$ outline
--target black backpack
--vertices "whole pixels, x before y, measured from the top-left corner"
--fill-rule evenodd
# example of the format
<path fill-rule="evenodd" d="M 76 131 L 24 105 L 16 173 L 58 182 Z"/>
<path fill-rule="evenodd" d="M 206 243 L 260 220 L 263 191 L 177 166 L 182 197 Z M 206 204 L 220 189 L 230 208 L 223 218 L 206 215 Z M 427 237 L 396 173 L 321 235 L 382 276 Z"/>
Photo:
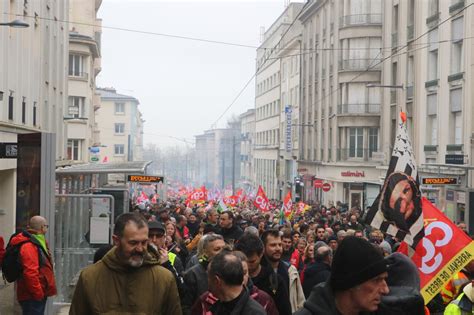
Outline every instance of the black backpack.
<path fill-rule="evenodd" d="M 23 270 L 22 264 L 20 256 L 20 250 L 22 245 L 26 243 L 31 242 L 38 246 L 31 239 L 31 234 L 25 231 L 15 233 L 11 236 L 6 249 L 4 258 L 2 262 L 1 268 L 3 275 L 4 279 L 9 283 L 14 282 L 22 276 Z M 11 240 L 20 233 L 23 233 L 29 239 L 14 245 L 11 244 Z M 40 259 L 41 264 L 41 255 L 39 255 Z"/>

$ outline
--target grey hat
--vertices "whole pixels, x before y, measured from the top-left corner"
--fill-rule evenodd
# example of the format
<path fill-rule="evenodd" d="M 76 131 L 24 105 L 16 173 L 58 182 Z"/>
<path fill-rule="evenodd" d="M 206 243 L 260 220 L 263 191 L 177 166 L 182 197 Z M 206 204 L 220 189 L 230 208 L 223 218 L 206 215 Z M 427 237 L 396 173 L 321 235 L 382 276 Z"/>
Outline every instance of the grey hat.
<path fill-rule="evenodd" d="M 160 222 L 154 221 L 150 221 L 149 223 L 148 221 L 148 226 L 149 230 L 162 230 L 164 233 L 165 229 L 164 227 Z"/>

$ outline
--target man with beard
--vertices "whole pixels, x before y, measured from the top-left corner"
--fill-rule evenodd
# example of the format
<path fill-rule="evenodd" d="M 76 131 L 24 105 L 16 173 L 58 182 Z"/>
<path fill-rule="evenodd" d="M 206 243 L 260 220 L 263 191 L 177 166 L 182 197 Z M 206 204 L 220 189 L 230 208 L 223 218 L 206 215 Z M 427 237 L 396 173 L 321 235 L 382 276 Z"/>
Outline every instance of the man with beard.
<path fill-rule="evenodd" d="M 292 265 L 281 260 L 282 254 L 282 240 L 279 231 L 274 229 L 271 229 L 264 232 L 261 237 L 264 247 L 264 254 L 265 258 L 262 262 L 262 264 L 269 264 L 272 269 L 284 280 L 289 295 L 289 299 L 291 307 L 291 311 L 294 312 L 302 308 L 305 301 L 304 293 L 299 276 L 298 270 Z"/>
<path fill-rule="evenodd" d="M 181 314 L 180 300 L 174 276 L 167 270 L 159 265 L 159 261 L 147 252 L 148 238 L 148 226 L 143 217 L 136 213 L 126 213 L 119 216 L 115 223 L 113 234 L 114 247 L 98 262 L 83 269 L 76 286 L 72 300 L 70 311 L 70 315 L 83 314 L 115 314 L 119 313 L 138 314 Z"/>
<path fill-rule="evenodd" d="M 245 233 L 236 244 L 234 249 L 243 252 L 247 257 L 247 262 L 249 271 L 249 275 L 254 285 L 269 294 L 272 298 L 277 306 L 278 311 L 280 315 L 292 314 L 288 291 L 288 286 L 281 276 L 276 273 L 269 264 L 261 264 L 263 255 L 264 247 L 261 239 L 257 235 L 249 233 Z M 281 243 L 280 245 L 280 257 L 281 255 Z"/>

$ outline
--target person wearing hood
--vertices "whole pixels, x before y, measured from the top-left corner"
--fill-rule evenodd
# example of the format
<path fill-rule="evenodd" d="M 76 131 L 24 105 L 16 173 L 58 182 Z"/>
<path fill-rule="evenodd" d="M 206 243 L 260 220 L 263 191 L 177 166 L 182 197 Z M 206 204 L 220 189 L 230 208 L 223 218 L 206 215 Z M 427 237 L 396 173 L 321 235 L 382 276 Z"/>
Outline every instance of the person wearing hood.
<path fill-rule="evenodd" d="M 473 281 L 469 282 L 462 290 L 461 294 L 457 298 L 450 302 L 444 311 L 444 315 L 455 315 L 472 314 L 472 310 L 474 309 L 474 296 Z"/>
<path fill-rule="evenodd" d="M 420 281 L 416 267 L 410 259 L 402 254 L 396 252 L 384 259 L 381 250 L 363 239 L 351 236 L 345 238 L 341 243 L 333 258 L 331 273 L 329 280 L 314 287 L 302 310 L 294 315 L 363 315 L 375 314 L 392 315 L 398 314 L 413 315 L 424 314 L 424 303 L 420 291 Z"/>
<path fill-rule="evenodd" d="M 243 235 L 243 231 L 238 226 L 234 224 L 234 216 L 232 212 L 228 210 L 222 212 L 220 216 L 219 224 L 221 228 L 218 234 L 221 234 L 223 237 L 225 242 L 233 246 L 236 241 Z"/>
<path fill-rule="evenodd" d="M 70 309 L 70 315 L 95 314 L 173 314 L 181 314 L 180 300 L 175 280 L 171 272 L 160 266 L 160 262 L 154 256 L 149 254 L 147 250 L 148 240 L 148 223 L 137 213 L 126 213 L 119 216 L 115 223 L 113 234 L 114 247 L 98 262 L 85 268 L 81 273 L 74 292 Z"/>
<path fill-rule="evenodd" d="M 45 238 L 45 235 L 49 227 L 45 218 L 40 216 L 33 216 L 30 220 L 28 229 L 17 234 L 10 239 L 10 245 L 14 246 L 21 244 L 19 255 L 22 268 L 22 274 L 16 283 L 18 300 L 24 314 L 44 314 L 46 305 L 47 297 L 53 296 L 57 293 L 51 255 L 48 244 Z"/>

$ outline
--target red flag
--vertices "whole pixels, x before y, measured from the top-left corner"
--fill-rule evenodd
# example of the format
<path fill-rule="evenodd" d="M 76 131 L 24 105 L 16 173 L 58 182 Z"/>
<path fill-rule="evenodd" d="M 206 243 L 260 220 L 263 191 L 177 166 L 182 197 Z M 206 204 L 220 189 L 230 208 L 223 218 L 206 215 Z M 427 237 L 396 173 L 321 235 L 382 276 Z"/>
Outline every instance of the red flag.
<path fill-rule="evenodd" d="M 291 191 L 288 191 L 288 192 L 284 199 L 282 209 L 285 216 L 286 217 L 288 218 L 291 214 L 292 212 L 293 204 L 292 200 Z"/>
<path fill-rule="evenodd" d="M 474 258 L 474 241 L 454 224 L 438 209 L 425 198 L 422 198 L 422 205 L 424 221 L 424 227 L 425 235 L 416 247 L 414 253 L 410 253 L 411 249 L 406 242 L 402 242 L 398 251 L 408 255 L 412 254 L 411 258 L 418 268 L 421 281 L 421 293 L 426 304 L 438 293 L 440 292 L 444 285 L 453 275 L 459 271 Z"/>
<path fill-rule="evenodd" d="M 237 206 L 238 202 L 238 197 L 236 196 L 228 196 L 230 197 L 225 197 L 224 200 L 225 205 L 228 206 L 234 207 Z"/>
<path fill-rule="evenodd" d="M 257 195 L 254 201 L 254 204 L 260 211 L 265 212 L 269 211 L 269 202 L 263 189 L 261 186 L 259 186 Z"/>

